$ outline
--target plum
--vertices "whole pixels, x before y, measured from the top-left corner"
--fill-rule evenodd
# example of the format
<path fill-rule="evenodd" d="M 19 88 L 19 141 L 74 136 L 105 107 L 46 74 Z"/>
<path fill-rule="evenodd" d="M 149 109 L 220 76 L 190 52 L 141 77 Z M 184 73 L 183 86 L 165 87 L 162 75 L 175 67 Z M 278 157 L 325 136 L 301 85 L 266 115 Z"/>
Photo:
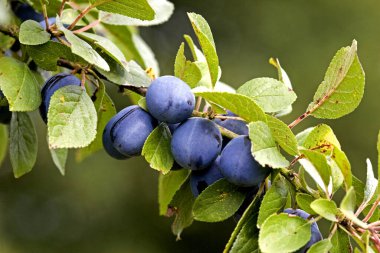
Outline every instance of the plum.
<path fill-rule="evenodd" d="M 227 119 L 220 119 L 216 118 L 215 120 L 214 118 L 214 122 L 219 125 L 239 135 L 248 135 L 248 131 L 247 122 L 241 120 Z M 230 111 L 228 111 L 226 112 L 228 113 L 223 115 L 226 116 L 236 117 L 238 116 Z"/>
<path fill-rule="evenodd" d="M 254 158 L 251 153 L 251 143 L 248 136 L 240 136 L 230 141 L 223 150 L 221 154 L 220 163 L 219 167 L 222 174 L 227 180 L 236 185 L 244 187 L 248 187 L 259 186 L 262 181 L 268 176 L 270 170 L 261 166 Z"/>
<path fill-rule="evenodd" d="M 148 113 L 138 106 L 135 105 L 127 107 L 114 116 L 108 123 L 103 133 L 103 144 L 107 152 L 112 156 L 118 159 L 122 159 L 140 155 L 146 139 L 157 125 L 157 121 Z"/>
<path fill-rule="evenodd" d="M 37 21 L 38 22 L 44 19 L 44 18 L 42 14 L 37 12 L 29 5 L 25 3 L 23 3 L 19 1 L 11 1 L 11 7 L 16 16 L 22 21 L 31 20 Z"/>
<path fill-rule="evenodd" d="M 189 118 L 191 115 L 195 105 L 195 99 L 194 95 L 191 91 L 190 87 L 183 81 L 173 76 L 163 76 L 154 80 L 149 87 L 147 91 L 146 98 L 147 107 L 149 111 L 157 120 L 172 124 L 175 123 L 179 123 Z"/>
<path fill-rule="evenodd" d="M 313 222 L 311 225 L 311 237 L 307 244 L 300 249 L 295 252 L 297 253 L 304 253 L 314 244 L 319 241 L 323 239 L 318 226 L 316 222 Z M 289 209 L 285 209 L 283 212 L 291 215 L 295 215 L 300 217 L 306 220 L 306 219 L 311 215 L 306 212 L 300 209 L 295 209 L 287 208 Z"/>
<path fill-rule="evenodd" d="M 210 167 L 204 170 L 198 171 L 193 171 L 191 172 L 190 181 L 191 190 L 194 196 L 195 197 L 196 197 L 207 187 L 223 177 L 219 170 L 219 157 L 217 157 Z"/>
<path fill-rule="evenodd" d="M 47 115 L 50 103 L 51 97 L 59 88 L 70 85 L 75 85 L 80 86 L 82 81 L 73 75 L 64 73 L 60 73 L 53 76 L 48 79 L 45 83 L 41 91 L 42 101 L 42 102 L 39 109 L 40 109 L 40 114 L 45 123 L 47 122 Z"/>
<path fill-rule="evenodd" d="M 208 168 L 214 161 L 217 157 L 221 150 L 221 143 L 222 139 L 221 134 L 215 123 L 205 118 L 190 118 L 179 126 L 174 132 L 171 143 L 171 149 L 175 161 L 183 167 L 193 170 L 199 170 Z"/>

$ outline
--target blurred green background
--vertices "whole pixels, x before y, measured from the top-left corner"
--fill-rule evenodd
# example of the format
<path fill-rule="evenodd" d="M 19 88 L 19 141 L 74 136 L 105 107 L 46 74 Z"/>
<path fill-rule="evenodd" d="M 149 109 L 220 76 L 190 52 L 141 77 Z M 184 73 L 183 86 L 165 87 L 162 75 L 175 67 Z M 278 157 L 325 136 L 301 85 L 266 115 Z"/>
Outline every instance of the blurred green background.
<path fill-rule="evenodd" d="M 171 20 L 162 26 L 141 29 L 143 36 L 156 53 L 163 74 L 172 74 L 175 54 L 184 34 L 193 34 L 185 12 L 193 11 L 203 15 L 208 20 L 213 32 L 223 72 L 222 81 L 234 86 L 239 86 L 249 79 L 266 76 L 276 77 L 276 70 L 267 63 L 270 56 L 278 57 L 291 79 L 298 97 L 292 114 L 283 119 L 288 123 L 304 112 L 323 76 L 332 57 L 339 48 L 350 45 L 354 38 L 358 41 L 360 58 L 366 73 L 366 91 L 362 104 L 354 113 L 334 121 L 308 119 L 293 129 L 298 132 L 307 127 L 323 122 L 332 126 L 351 162 L 355 173 L 360 178 L 365 178 L 365 160 L 368 156 L 376 164 L 376 139 L 380 124 L 380 103 L 379 99 L 380 91 L 380 2 L 371 0 L 322 1 L 244 0 L 234 1 L 220 0 L 216 1 L 204 0 L 175 0 L 176 10 Z M 150 169 L 141 157 L 123 161 L 115 161 L 101 151 L 78 165 L 71 154 L 66 176 L 62 177 L 54 166 L 48 152 L 45 137 L 47 129 L 36 114 L 40 139 L 40 147 L 38 161 L 33 171 L 20 179 L 14 179 L 8 159 L 2 166 L 0 173 L 0 252 L 29 252 L 33 253 L 56 252 L 91 252 L 95 253 L 148 252 L 221 252 L 234 226 L 233 220 L 217 224 L 204 224 L 197 222 L 183 233 L 181 241 L 177 242 L 170 229 L 171 219 L 158 216 L 157 195 L 157 173 Z M 129 102 L 112 89 L 111 93 L 119 110 Z"/>

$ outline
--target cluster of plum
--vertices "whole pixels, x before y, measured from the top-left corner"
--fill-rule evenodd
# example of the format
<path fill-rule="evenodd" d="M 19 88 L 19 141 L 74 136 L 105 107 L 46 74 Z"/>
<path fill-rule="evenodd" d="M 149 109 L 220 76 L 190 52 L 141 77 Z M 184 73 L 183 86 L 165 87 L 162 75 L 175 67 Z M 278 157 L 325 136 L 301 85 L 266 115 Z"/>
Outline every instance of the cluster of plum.
<path fill-rule="evenodd" d="M 140 155 L 146 139 L 159 122 L 166 122 L 172 134 L 171 149 L 175 162 L 175 166 L 192 170 L 191 177 L 192 192 L 196 197 L 203 189 L 217 180 L 224 177 L 230 182 L 242 187 L 256 187 L 269 175 L 270 169 L 262 167 L 256 162 L 251 154 L 251 144 L 247 135 L 248 130 L 245 122 L 233 119 L 222 120 L 218 119 L 212 120 L 199 117 L 191 117 L 195 106 L 195 97 L 188 85 L 181 80 L 173 76 L 163 76 L 154 80 L 146 91 L 146 103 L 148 112 L 137 106 L 129 106 L 121 111 L 108 122 L 103 134 L 103 143 L 106 151 L 114 158 L 123 159 Z M 231 140 L 223 139 L 218 125 L 241 135 Z"/>

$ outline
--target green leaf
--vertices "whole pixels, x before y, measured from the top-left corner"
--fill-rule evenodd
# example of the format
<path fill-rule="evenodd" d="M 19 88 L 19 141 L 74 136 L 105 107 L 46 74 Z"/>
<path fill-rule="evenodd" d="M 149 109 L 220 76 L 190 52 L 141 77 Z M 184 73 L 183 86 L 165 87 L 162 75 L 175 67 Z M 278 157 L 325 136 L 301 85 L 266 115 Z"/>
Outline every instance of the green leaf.
<path fill-rule="evenodd" d="M 188 13 L 188 16 L 199 42 L 206 59 L 208 66 L 211 80 L 213 86 L 217 82 L 219 73 L 219 61 L 216 50 L 211 30 L 207 22 L 201 15 L 193 13 Z"/>
<path fill-rule="evenodd" d="M 379 131 L 377 143 L 378 160 L 378 178 L 380 178 L 380 131 Z M 380 184 L 378 184 L 377 191 L 379 194 L 380 192 Z"/>
<path fill-rule="evenodd" d="M 287 187 L 282 177 L 278 177 L 278 179 L 274 182 L 265 195 L 261 203 L 260 210 L 257 222 L 257 227 L 261 228 L 261 226 L 268 217 L 277 212 L 283 209 L 287 201 L 288 193 Z"/>
<path fill-rule="evenodd" d="M 205 57 L 201 51 L 195 44 L 191 37 L 188 35 L 184 35 L 184 37 L 189 47 L 193 57 L 193 60 L 197 62 L 206 62 L 206 58 Z"/>
<path fill-rule="evenodd" d="M 339 227 L 336 232 L 334 234 L 331 239 L 332 247 L 330 250 L 330 253 L 350 253 L 352 252 L 351 247 L 349 236 L 342 230 Z"/>
<path fill-rule="evenodd" d="M 9 150 L 10 158 L 15 178 L 18 178 L 31 171 L 36 161 L 37 156 L 38 144 L 38 140 L 35 128 L 33 123 L 30 117 L 27 113 L 17 112 L 13 112 L 10 127 L 10 143 Z"/>
<path fill-rule="evenodd" d="M 292 155 L 297 155 L 299 154 L 297 141 L 295 136 L 288 126 L 285 123 L 278 119 L 270 115 L 266 115 L 267 121 L 267 123 L 271 131 L 271 133 L 276 142 L 280 145 L 281 148 L 289 154 Z"/>
<path fill-rule="evenodd" d="M 208 222 L 217 222 L 222 221 L 232 216 L 239 208 L 243 202 L 246 194 L 237 186 L 230 183 L 226 179 L 222 179 L 206 188 L 196 199 L 193 208 L 194 219 L 201 221 Z"/>
<path fill-rule="evenodd" d="M 300 159 L 299 162 L 313 179 L 325 192 L 329 196 L 332 191 L 332 183 L 330 179 L 331 175 L 331 170 L 324 155 L 318 152 L 310 150 L 301 150 L 300 152 L 304 155 L 306 159 Z"/>
<path fill-rule="evenodd" d="M 2 163 L 3 162 L 7 152 L 9 139 L 8 134 L 8 130 L 6 125 L 0 124 L 0 160 L 0 167 Z"/>
<path fill-rule="evenodd" d="M 342 172 L 341 171 L 340 167 L 338 165 L 335 160 L 331 159 L 328 157 L 329 164 L 331 169 L 332 182 L 333 186 L 333 192 L 335 192 L 340 188 L 343 183 L 345 179 Z"/>
<path fill-rule="evenodd" d="M 195 200 L 193 195 L 191 191 L 190 184 L 186 183 L 187 184 L 183 184 L 179 191 L 177 191 L 171 203 L 173 209 L 176 216 L 174 221 L 172 225 L 172 232 L 177 236 L 177 240 L 179 240 L 183 229 L 191 225 L 193 221 L 193 217 L 192 208 Z"/>
<path fill-rule="evenodd" d="M 96 93 L 94 94 L 95 98 L 94 105 L 97 112 L 97 131 L 95 139 L 91 144 L 83 148 L 78 150 L 76 154 L 76 161 L 82 161 L 89 156 L 94 153 L 98 151 L 103 149 L 102 135 L 105 127 L 110 120 L 116 113 L 116 109 L 114 104 L 111 98 L 105 92 L 105 86 L 101 83 Z"/>
<path fill-rule="evenodd" d="M 107 13 L 100 11 L 99 16 L 100 20 L 104 23 L 115 25 L 138 26 L 150 26 L 157 25 L 161 24 L 165 22 L 170 18 L 173 13 L 174 9 L 174 5 L 170 2 L 166 0 L 148 0 L 149 5 L 151 6 L 155 13 L 154 19 L 150 20 L 143 20 L 136 18 L 134 18 L 117 14 L 113 14 Z"/>
<path fill-rule="evenodd" d="M 146 43 L 138 33 L 133 33 L 132 38 L 134 45 L 135 43 L 136 48 L 141 56 L 144 65 L 147 69 L 151 71 L 154 76 L 159 76 L 160 74 L 160 68 L 154 53 L 147 43 Z"/>
<path fill-rule="evenodd" d="M 297 97 L 293 90 L 289 90 L 289 88 L 282 82 L 272 78 L 257 78 L 249 81 L 240 86 L 236 93 L 245 95 L 251 98 L 266 112 L 277 112 L 285 109 L 289 106 L 295 101 Z"/>
<path fill-rule="evenodd" d="M 341 117 L 352 112 L 359 104 L 363 96 L 365 81 L 364 72 L 357 56 L 357 42 L 354 40 L 351 46 L 340 49 L 336 54 L 330 64 L 325 75 L 324 81 L 320 85 L 317 90 L 312 103 L 309 105 L 308 109 L 314 117 L 319 118 L 333 119 Z"/>
<path fill-rule="evenodd" d="M 35 46 L 28 46 L 26 47 L 28 55 L 33 59 L 40 68 L 51 71 L 57 71 L 57 62 L 60 58 L 69 60 L 70 62 L 77 63 L 86 64 L 86 61 L 79 56 L 73 54 L 70 48 L 62 44 L 52 41 L 50 41 L 44 44 Z"/>
<path fill-rule="evenodd" d="M 71 45 L 71 49 L 72 53 L 77 55 L 81 57 L 89 63 L 94 65 L 102 69 L 102 70 L 109 71 L 110 69 L 109 65 L 107 63 L 89 44 L 75 35 L 74 34 L 73 32 L 65 28 L 61 22 L 58 16 L 56 18 L 56 24 L 59 30 L 63 32 L 67 40 Z"/>
<path fill-rule="evenodd" d="M 21 24 L 19 34 L 19 40 L 21 44 L 28 45 L 38 45 L 43 44 L 49 41 L 51 35 L 37 22 L 33 20 L 27 20 Z"/>
<path fill-rule="evenodd" d="M 378 181 L 374 176 L 374 174 L 372 164 L 370 160 L 368 159 L 366 160 L 367 164 L 367 175 L 366 182 L 364 190 L 364 200 L 363 198 L 364 205 L 367 205 L 375 194 L 377 190 L 378 185 Z"/>
<path fill-rule="evenodd" d="M 329 239 L 324 239 L 312 245 L 307 252 L 308 253 L 328 253 L 329 251 L 332 247 L 333 246 Z"/>
<path fill-rule="evenodd" d="M 311 224 L 305 220 L 297 216 L 290 216 L 286 214 L 282 213 L 283 214 L 274 215 L 270 216 L 262 225 L 259 236 L 259 240 L 260 250 L 263 252 L 271 252 L 282 253 L 295 251 L 305 245 L 309 240 L 311 236 Z"/>
<path fill-rule="evenodd" d="M 201 79 L 202 75 L 200 70 L 196 64 L 192 62 L 187 60 L 185 55 L 184 52 L 185 47 L 184 43 L 182 43 L 177 53 L 175 61 L 174 70 L 175 76 L 179 78 L 189 85 L 192 88 L 196 87 L 198 83 Z"/>
<path fill-rule="evenodd" d="M 147 138 L 145 142 L 142 150 L 142 154 L 145 158 L 148 163 L 149 163 L 150 167 L 163 173 L 163 174 L 167 174 L 169 172 L 173 165 L 174 160 L 171 151 L 171 135 L 169 130 L 166 124 L 162 123 L 153 130 Z"/>
<path fill-rule="evenodd" d="M 144 20 L 153 20 L 155 16 L 155 13 L 151 6 L 148 4 L 147 0 L 90 0 L 93 6 L 100 10 L 110 13 L 120 14 L 121 15 L 139 19 Z"/>
<path fill-rule="evenodd" d="M 261 121 L 266 122 L 266 118 L 265 114 L 259 106 L 251 99 L 243 95 L 224 92 L 196 92 L 195 94 L 202 97 L 208 101 L 219 105 L 222 107 L 231 111 L 247 121 L 248 122 Z"/>
<path fill-rule="evenodd" d="M 68 155 L 68 149 L 62 148 L 64 149 L 49 149 L 54 163 L 59 170 L 62 175 L 64 176 L 65 174 L 65 168 Z"/>
<path fill-rule="evenodd" d="M 255 121 L 257 122 L 252 122 L 248 124 L 249 132 L 249 137 L 252 143 L 251 148 L 251 152 L 257 162 L 264 167 L 268 165 L 273 168 L 283 168 L 289 166 L 289 162 L 286 159 L 280 152 L 272 135 L 270 129 L 267 124 L 261 121 Z"/>
<path fill-rule="evenodd" d="M 167 174 L 166 175 L 162 174 L 159 175 L 158 192 L 159 214 L 162 215 L 166 215 L 167 213 L 168 207 L 173 198 L 176 193 L 186 181 L 190 173 L 190 170 L 183 169 L 175 171 L 171 171 Z"/>
<path fill-rule="evenodd" d="M 234 242 L 232 247 L 229 253 L 246 253 L 259 252 L 259 243 L 258 245 L 259 230 L 256 225 L 258 217 L 259 201 L 254 200 L 250 212 L 249 217 L 242 227 Z"/>
<path fill-rule="evenodd" d="M 335 222 L 339 221 L 338 220 L 336 216 L 339 214 L 339 211 L 334 201 L 326 199 L 318 199 L 314 201 L 313 201 L 310 206 L 315 212 L 323 217 L 328 220 Z"/>
<path fill-rule="evenodd" d="M 303 210 L 311 215 L 313 215 L 318 214 L 310 207 L 311 203 L 316 199 L 311 196 L 311 195 L 303 193 L 297 193 L 296 196 L 296 201 L 299 207 Z"/>
<path fill-rule="evenodd" d="M 314 149 L 318 147 L 322 147 L 325 145 L 332 145 L 337 148 L 341 150 L 341 146 L 333 131 L 329 126 L 324 124 L 320 124 L 313 128 L 312 128 L 311 132 L 309 132 L 302 145 L 304 147 L 307 149 Z M 321 150 L 322 151 L 327 149 L 321 148 L 319 150 Z"/>
<path fill-rule="evenodd" d="M 0 60 L 0 89 L 4 94 L 8 101 L 10 110 L 13 111 L 31 111 L 36 110 L 39 106 L 41 102 L 40 88 L 38 82 L 26 64 L 13 58 L 6 57 L 2 57 Z"/>
<path fill-rule="evenodd" d="M 363 222 L 355 215 L 356 199 L 355 191 L 353 187 L 351 187 L 346 193 L 346 194 L 341 202 L 340 207 L 341 212 L 349 219 L 354 223 L 362 228 L 367 229 L 367 224 Z"/>
<path fill-rule="evenodd" d="M 97 113 L 94 105 L 84 89 L 78 86 L 70 85 L 59 89 L 55 92 L 51 98 L 48 114 L 48 132 L 49 146 L 54 149 L 59 148 L 79 148 L 87 146 L 96 138 L 97 117 Z"/>
<path fill-rule="evenodd" d="M 349 161 L 345 153 L 339 149 L 335 147 L 333 151 L 332 159 L 335 161 L 338 166 L 339 167 L 344 179 L 345 185 L 346 190 L 347 190 L 351 187 L 352 183 L 352 177 L 351 166 Z"/>
<path fill-rule="evenodd" d="M 110 40 L 102 36 L 100 36 L 96 34 L 84 32 L 82 32 L 77 35 L 92 44 L 96 47 L 99 47 L 101 51 L 103 51 L 106 53 L 116 61 L 121 64 L 125 63 L 126 61 L 125 57 L 124 55 L 116 45 Z"/>

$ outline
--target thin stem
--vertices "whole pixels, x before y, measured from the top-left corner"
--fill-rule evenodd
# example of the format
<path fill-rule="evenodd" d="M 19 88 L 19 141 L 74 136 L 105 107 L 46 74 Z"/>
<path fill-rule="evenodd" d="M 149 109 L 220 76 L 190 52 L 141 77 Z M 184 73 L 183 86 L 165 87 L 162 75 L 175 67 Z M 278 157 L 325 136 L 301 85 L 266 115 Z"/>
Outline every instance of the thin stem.
<path fill-rule="evenodd" d="M 62 13 L 64 9 L 65 4 L 67 1 L 68 0 L 63 0 L 58 13 L 59 17 L 63 16 L 62 15 Z"/>
<path fill-rule="evenodd" d="M 92 8 L 96 7 L 94 5 L 90 5 L 86 7 L 77 17 L 67 29 L 70 30 L 72 30 L 80 19 L 81 20 Z"/>
<path fill-rule="evenodd" d="M 83 70 L 82 69 L 81 76 L 81 86 L 84 90 L 85 88 L 86 74 L 87 73 Z"/>
<path fill-rule="evenodd" d="M 308 117 L 311 113 L 312 112 L 308 111 L 306 112 L 300 116 L 298 118 L 288 125 L 289 128 L 291 129 L 301 122 L 303 120 Z"/>
<path fill-rule="evenodd" d="M 47 10 L 45 3 L 43 3 L 43 0 L 41 0 L 42 11 L 43 13 L 45 23 L 46 27 L 46 31 L 49 31 L 49 23 L 48 19 Z"/>
<path fill-rule="evenodd" d="M 222 115 L 216 114 L 218 115 L 214 115 L 213 118 L 216 118 L 224 120 L 231 119 L 229 120 L 234 120 L 245 121 L 243 118 L 235 116 L 228 116 Z"/>
<path fill-rule="evenodd" d="M 239 135 L 221 126 L 217 125 L 217 126 L 220 131 L 222 135 L 230 139 L 232 139 L 238 137 Z"/>
<path fill-rule="evenodd" d="M 0 32 L 13 38 L 18 39 L 19 27 L 14 25 L 0 25 Z"/>
<path fill-rule="evenodd" d="M 88 25 L 81 28 L 73 31 L 73 33 L 80 34 L 78 33 L 84 32 L 90 29 L 91 29 L 100 23 L 101 22 L 98 18 L 98 20 L 96 20 L 93 22 L 89 24 Z"/>
<path fill-rule="evenodd" d="M 336 232 L 338 227 L 338 224 L 336 223 L 334 223 L 332 230 L 331 230 L 329 235 L 328 238 L 331 239 Z"/>
<path fill-rule="evenodd" d="M 376 200 L 372 206 L 370 210 L 363 220 L 363 222 L 367 222 L 372 216 L 378 206 L 378 205 L 380 201 L 380 194 L 379 196 Z"/>
<path fill-rule="evenodd" d="M 195 109 L 197 111 L 199 111 L 202 101 L 202 97 L 198 97 L 196 102 Z"/>

